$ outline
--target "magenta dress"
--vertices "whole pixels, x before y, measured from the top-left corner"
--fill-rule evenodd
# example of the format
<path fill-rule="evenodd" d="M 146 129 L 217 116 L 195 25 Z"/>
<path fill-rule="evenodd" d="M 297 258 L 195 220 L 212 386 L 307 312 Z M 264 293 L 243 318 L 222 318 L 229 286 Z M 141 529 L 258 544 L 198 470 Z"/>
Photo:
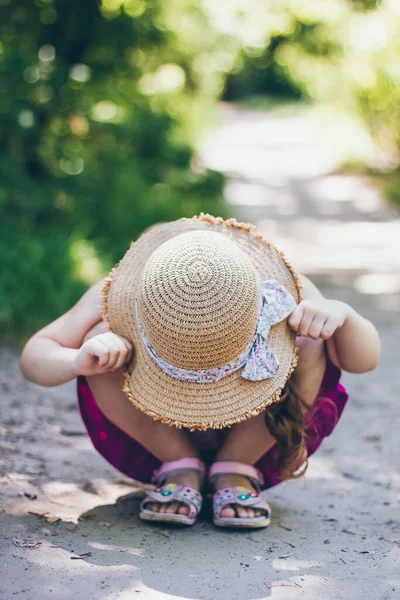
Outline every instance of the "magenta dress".
<path fill-rule="evenodd" d="M 126 476 L 143 483 L 150 483 L 153 471 L 161 465 L 160 461 L 139 443 L 108 420 L 99 408 L 85 378 L 82 376 L 78 378 L 78 397 L 81 414 L 89 435 L 94 446 L 105 459 Z M 319 447 L 325 437 L 330 435 L 337 424 L 348 399 L 348 394 L 346 389 L 340 382 L 341 371 L 328 360 L 326 369 L 319 393 L 314 405 L 307 418 L 308 434 L 307 444 L 308 456 L 312 455 Z M 265 482 L 264 489 L 277 485 L 280 481 L 279 472 L 276 466 L 277 447 L 275 446 L 264 454 L 254 466 L 263 473 Z M 200 454 L 205 463 L 209 465 L 213 462 L 217 451 L 215 447 L 206 448 L 203 443 Z M 213 432 L 216 436 L 225 434 L 222 432 Z"/>

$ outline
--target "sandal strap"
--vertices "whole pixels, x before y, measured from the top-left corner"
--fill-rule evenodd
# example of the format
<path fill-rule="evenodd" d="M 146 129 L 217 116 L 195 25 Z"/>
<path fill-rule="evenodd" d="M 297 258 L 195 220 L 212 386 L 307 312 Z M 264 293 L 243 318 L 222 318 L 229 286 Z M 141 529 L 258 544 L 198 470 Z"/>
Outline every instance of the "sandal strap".
<path fill-rule="evenodd" d="M 161 484 L 166 478 L 171 473 L 183 470 L 191 470 L 198 471 L 203 477 L 206 472 L 206 467 L 204 463 L 199 459 L 195 458 L 184 458 L 174 461 L 165 462 L 153 473 L 152 482 L 156 484 Z"/>
<path fill-rule="evenodd" d="M 229 505 L 238 505 L 246 508 L 259 509 L 264 511 L 266 517 L 269 518 L 271 510 L 268 504 L 259 493 L 251 489 L 236 487 L 231 487 L 229 488 L 221 489 L 213 495 L 213 508 L 214 516 L 218 519 L 220 519 L 222 510 Z"/>
<path fill-rule="evenodd" d="M 179 485 L 171 483 L 148 492 L 141 504 L 141 510 L 146 509 L 146 505 L 154 502 L 159 504 L 177 502 L 185 505 L 189 507 L 189 512 L 188 517 L 193 518 L 197 517 L 201 510 L 203 498 L 199 491 L 193 488 L 179 484 Z"/>
<path fill-rule="evenodd" d="M 259 470 L 252 466 L 244 463 L 233 461 L 220 461 L 212 464 L 209 471 L 209 480 L 212 481 L 212 478 L 218 475 L 222 475 L 235 474 L 242 475 L 249 479 L 254 486 L 259 491 L 264 484 L 264 479 L 263 474 Z"/>

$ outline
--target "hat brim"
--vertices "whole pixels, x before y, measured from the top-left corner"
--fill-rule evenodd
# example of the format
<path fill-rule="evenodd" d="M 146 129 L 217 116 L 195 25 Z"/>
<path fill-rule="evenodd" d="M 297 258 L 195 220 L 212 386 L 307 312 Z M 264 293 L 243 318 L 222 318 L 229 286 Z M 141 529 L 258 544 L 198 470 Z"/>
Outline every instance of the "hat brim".
<path fill-rule="evenodd" d="M 107 279 L 103 291 L 103 319 L 108 322 L 112 331 L 130 340 L 134 346 L 134 358 L 126 370 L 124 390 L 137 408 L 155 419 L 174 426 L 200 430 L 224 428 L 257 415 L 269 405 L 279 400 L 283 388 L 297 363 L 297 357 L 294 332 L 290 329 L 286 320 L 272 327 L 268 339 L 268 345 L 279 358 L 279 370 L 275 376 L 261 381 L 249 381 L 241 377 L 242 368 L 214 383 L 195 383 L 183 382 L 165 373 L 150 356 L 143 342 L 136 322 L 134 306 L 143 267 L 154 250 L 163 243 L 175 236 L 194 230 L 210 230 L 227 236 L 245 252 L 252 262 L 261 280 L 275 279 L 285 286 L 298 303 L 301 297 L 301 288 L 298 276 L 281 252 L 261 237 L 251 225 L 238 223 L 233 218 L 228 221 L 203 215 L 198 218 L 180 220 L 155 226 L 145 232 L 130 248 L 122 260 Z"/>

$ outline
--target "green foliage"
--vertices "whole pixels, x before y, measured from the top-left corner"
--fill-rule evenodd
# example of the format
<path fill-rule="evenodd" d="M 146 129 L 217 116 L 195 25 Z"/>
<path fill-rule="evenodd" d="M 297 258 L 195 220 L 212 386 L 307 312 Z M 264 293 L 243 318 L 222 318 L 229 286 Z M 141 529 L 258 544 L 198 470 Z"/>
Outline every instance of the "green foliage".
<path fill-rule="evenodd" d="M 192 67 L 193 56 L 213 48 L 217 38 L 196 36 L 192 42 L 187 28 L 174 29 L 174 24 L 186 18 L 194 35 L 204 28 L 205 17 L 193 2 L 166 0 L 102 0 L 0 0 L 0 188 L 2 275 L 0 326 L 3 333 L 21 336 L 30 333 L 71 306 L 85 288 L 121 257 L 131 241 L 146 227 L 156 222 L 192 215 L 203 210 L 214 213 L 225 212 L 221 196 L 223 176 L 193 166 L 193 143 L 199 114 L 203 117 L 220 87 L 218 76 Z"/>
<path fill-rule="evenodd" d="M 383 177 L 380 177 L 382 184 L 384 192 L 391 203 L 392 202 L 400 210 L 400 167 L 392 172 L 387 174 Z"/>
<path fill-rule="evenodd" d="M 283 0 L 279 3 L 272 0 L 254 0 L 247 3 L 235 0 L 241 11 L 241 19 L 235 23 L 234 31 L 241 41 L 238 65 L 228 76 L 226 97 L 230 99 L 242 98 L 252 94 L 274 94 L 306 98 L 316 104 L 334 107 L 336 118 L 352 119 L 358 125 L 363 124 L 374 150 L 368 159 L 373 167 L 395 168 L 399 162 L 400 128 L 399 108 L 400 104 L 400 6 L 398 0 L 356 0 L 349 2 L 342 0 Z"/>
<path fill-rule="evenodd" d="M 398 0 L 228 0 L 43 0 L 0 0 L 0 224 L 2 260 L 0 327 L 3 333 L 25 335 L 68 308 L 87 285 L 99 278 L 120 258 L 131 240 L 152 223 L 206 211 L 226 215 L 221 195 L 223 176 L 203 169 L 193 159 L 193 147 L 214 103 L 222 93 L 228 100 L 273 93 L 275 99 L 302 100 L 330 109 L 333 123 L 326 136 L 358 131 L 360 144 L 366 148 L 362 159 L 375 169 L 395 170 L 399 163 L 400 130 L 399 105 L 400 10 Z M 359 162 L 360 156 L 348 156 L 348 161 Z"/>
<path fill-rule="evenodd" d="M 328 57 L 331 61 L 339 48 L 330 39 L 326 29 L 322 23 L 304 20 L 300 17 L 293 16 L 291 28 L 283 27 L 281 31 L 273 31 L 266 46 L 258 49 L 248 48 L 242 48 L 241 55 L 245 67 L 242 71 L 232 73 L 228 76 L 225 91 L 225 99 L 230 100 L 238 100 L 250 95 L 259 95 L 265 93 L 274 96 L 285 96 L 291 99 L 299 99 L 308 95 L 308 90 L 297 81 L 285 67 L 280 60 L 281 51 L 289 46 L 293 47 L 297 45 L 309 56 Z"/>

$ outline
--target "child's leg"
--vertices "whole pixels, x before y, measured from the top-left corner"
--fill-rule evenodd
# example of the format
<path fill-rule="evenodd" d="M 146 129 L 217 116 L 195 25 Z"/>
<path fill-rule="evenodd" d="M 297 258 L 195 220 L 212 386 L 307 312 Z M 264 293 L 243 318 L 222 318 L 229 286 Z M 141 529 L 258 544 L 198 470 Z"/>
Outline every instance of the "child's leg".
<path fill-rule="evenodd" d="M 232 426 L 217 456 L 216 461 L 237 461 L 253 465 L 274 445 L 275 440 L 264 423 L 264 413 L 261 414 L 242 423 Z M 297 341 L 301 349 L 298 364 L 293 376 L 298 392 L 307 405 L 311 408 L 318 395 L 326 366 L 326 361 L 323 344 L 320 339 L 316 341 L 306 338 L 302 338 Z M 217 489 L 235 486 L 249 487 L 249 482 L 245 477 L 233 475 L 219 476 L 216 481 Z M 224 509 L 220 515 L 224 517 L 234 517 L 236 512 L 240 518 L 259 516 L 260 512 L 237 506 L 231 506 Z"/>
<path fill-rule="evenodd" d="M 216 461 L 236 461 L 248 464 L 253 465 L 275 444 L 275 440 L 267 428 L 264 421 L 264 413 L 261 414 L 242 423 L 232 426 L 223 445 L 217 454 Z M 240 475 L 221 475 L 216 480 L 216 489 L 222 489 L 226 487 L 242 487 L 249 488 L 250 484 L 248 479 Z M 241 518 L 253 518 L 261 515 L 263 511 L 255 509 L 238 506 L 225 507 L 221 514 L 222 517 L 231 518 L 237 516 Z"/>
<path fill-rule="evenodd" d="M 134 407 L 122 390 L 123 376 L 121 370 L 91 377 L 87 377 L 87 381 L 101 411 L 112 423 L 141 444 L 150 452 L 163 462 L 176 460 L 187 457 L 199 458 L 199 454 L 190 441 L 188 433 L 183 430 L 172 427 L 155 420 Z M 173 474 L 168 478 L 168 482 L 182 483 L 199 490 L 200 484 L 198 475 L 192 471 Z M 175 503 L 161 505 L 160 512 L 178 512 L 182 514 L 188 514 L 188 507 Z M 152 510 L 156 510 L 160 506 L 156 504 L 148 507 Z"/>
<path fill-rule="evenodd" d="M 219 451 L 216 460 L 221 461 L 239 461 L 253 466 L 275 443 L 275 439 L 271 434 L 265 424 L 264 416 L 264 412 L 257 416 L 238 424 L 232 426 L 223 445 Z"/>

